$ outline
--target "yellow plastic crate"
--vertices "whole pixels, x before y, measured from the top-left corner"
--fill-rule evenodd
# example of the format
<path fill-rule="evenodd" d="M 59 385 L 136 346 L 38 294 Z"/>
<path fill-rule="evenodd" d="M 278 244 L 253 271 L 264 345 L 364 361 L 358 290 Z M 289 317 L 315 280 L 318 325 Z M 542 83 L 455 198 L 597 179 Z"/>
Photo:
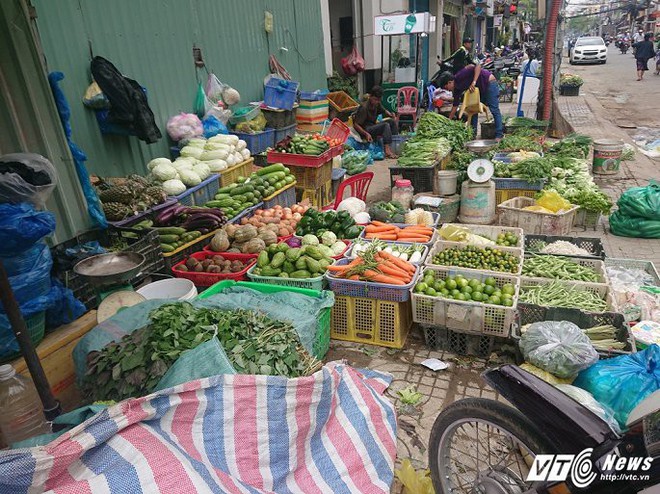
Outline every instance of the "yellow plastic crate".
<path fill-rule="evenodd" d="M 224 187 L 236 182 L 237 178 L 240 176 L 248 177 L 252 172 L 254 159 L 252 157 L 238 164 L 228 168 L 220 172 L 220 188 Z"/>
<path fill-rule="evenodd" d="M 496 189 L 496 204 L 499 204 L 507 200 L 512 199 L 516 197 L 522 197 L 535 198 L 539 191 L 535 190 L 511 189 Z"/>
<path fill-rule="evenodd" d="M 393 302 L 367 298 L 360 298 L 345 296 L 335 296 L 335 302 L 331 314 L 331 338 L 339 340 L 397 348 L 403 347 L 412 324 L 412 310 L 410 301 L 402 302 Z"/>
<path fill-rule="evenodd" d="M 318 188 L 308 188 L 296 187 L 296 197 L 298 202 L 308 198 L 311 206 L 319 208 L 323 207 L 331 203 L 335 198 L 332 192 L 332 180 L 330 179 Z"/>

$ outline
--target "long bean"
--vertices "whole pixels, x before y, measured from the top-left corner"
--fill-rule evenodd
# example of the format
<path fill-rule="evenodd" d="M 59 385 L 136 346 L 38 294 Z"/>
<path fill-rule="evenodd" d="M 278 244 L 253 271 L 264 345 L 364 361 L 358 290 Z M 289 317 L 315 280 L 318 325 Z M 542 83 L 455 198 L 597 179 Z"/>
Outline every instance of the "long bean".
<path fill-rule="evenodd" d="M 571 308 L 576 308 L 593 312 L 602 312 L 608 310 L 607 302 L 599 295 L 579 287 L 566 285 L 555 281 L 550 283 L 531 286 L 523 286 L 520 291 L 519 298 L 520 302 L 544 306 Z"/>
<path fill-rule="evenodd" d="M 528 276 L 555 279 L 559 279 L 590 282 L 598 282 L 602 280 L 598 273 L 591 267 L 582 265 L 565 257 L 546 255 L 548 256 L 535 256 L 524 259 L 522 274 Z"/>

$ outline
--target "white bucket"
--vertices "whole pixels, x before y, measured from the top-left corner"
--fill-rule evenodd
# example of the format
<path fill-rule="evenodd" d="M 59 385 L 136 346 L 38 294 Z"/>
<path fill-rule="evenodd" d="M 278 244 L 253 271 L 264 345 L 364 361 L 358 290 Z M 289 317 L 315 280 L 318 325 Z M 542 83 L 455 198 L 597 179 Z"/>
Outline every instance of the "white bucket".
<path fill-rule="evenodd" d="M 594 174 L 600 174 L 613 175 L 619 172 L 621 158 L 624 147 L 623 141 L 616 139 L 600 139 L 593 142 L 593 166 L 592 170 Z"/>
<path fill-rule="evenodd" d="M 146 285 L 136 291 L 148 300 L 155 299 L 189 300 L 195 298 L 198 293 L 196 288 L 191 280 L 180 278 L 172 278 L 154 282 Z"/>
<path fill-rule="evenodd" d="M 453 170 L 442 170 L 437 172 L 437 178 L 438 194 L 442 196 L 448 196 L 456 194 L 457 184 L 458 172 Z"/>

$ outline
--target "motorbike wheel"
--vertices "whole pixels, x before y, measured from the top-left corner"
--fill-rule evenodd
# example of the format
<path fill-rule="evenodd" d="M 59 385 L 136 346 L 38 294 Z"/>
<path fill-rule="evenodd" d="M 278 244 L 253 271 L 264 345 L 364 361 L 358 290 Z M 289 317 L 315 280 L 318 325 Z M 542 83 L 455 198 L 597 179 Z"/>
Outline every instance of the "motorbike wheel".
<path fill-rule="evenodd" d="M 507 494 L 521 494 L 532 488 L 532 483 L 525 480 L 533 459 L 537 454 L 552 453 L 553 449 L 529 420 L 516 409 L 493 400 L 476 398 L 457 401 L 444 410 L 436 419 L 431 432 L 429 447 L 429 465 L 436 494 L 487 492 Z"/>

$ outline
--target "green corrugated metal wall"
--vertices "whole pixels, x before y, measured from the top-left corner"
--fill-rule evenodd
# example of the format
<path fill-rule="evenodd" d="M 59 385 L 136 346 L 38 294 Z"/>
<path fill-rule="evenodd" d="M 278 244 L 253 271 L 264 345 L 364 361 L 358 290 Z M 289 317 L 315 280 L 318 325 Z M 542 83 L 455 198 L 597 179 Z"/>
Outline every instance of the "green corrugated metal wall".
<path fill-rule="evenodd" d="M 201 47 L 207 68 L 241 92 L 241 104 L 263 99 L 263 78 L 268 74 L 268 56 L 273 53 L 303 89 L 326 88 L 320 2 L 313 0 L 76 0 L 32 0 L 37 12 L 37 23 L 49 71 L 57 70 L 66 73 L 63 88 L 71 103 L 73 138 L 89 156 L 88 166 L 91 172 L 107 176 L 116 176 L 145 171 L 144 164 L 154 157 L 169 155 L 165 128 L 168 118 L 182 111 L 191 112 L 198 78 L 205 82 L 207 72 L 195 69 L 192 57 L 193 45 Z M 164 137 L 156 144 L 146 145 L 134 137 L 102 136 L 93 113 L 79 102 L 90 81 L 90 50 L 114 63 L 120 71 L 147 88 L 150 105 Z M 267 9 L 274 15 L 274 31 L 268 35 L 264 29 L 264 13 Z"/>

